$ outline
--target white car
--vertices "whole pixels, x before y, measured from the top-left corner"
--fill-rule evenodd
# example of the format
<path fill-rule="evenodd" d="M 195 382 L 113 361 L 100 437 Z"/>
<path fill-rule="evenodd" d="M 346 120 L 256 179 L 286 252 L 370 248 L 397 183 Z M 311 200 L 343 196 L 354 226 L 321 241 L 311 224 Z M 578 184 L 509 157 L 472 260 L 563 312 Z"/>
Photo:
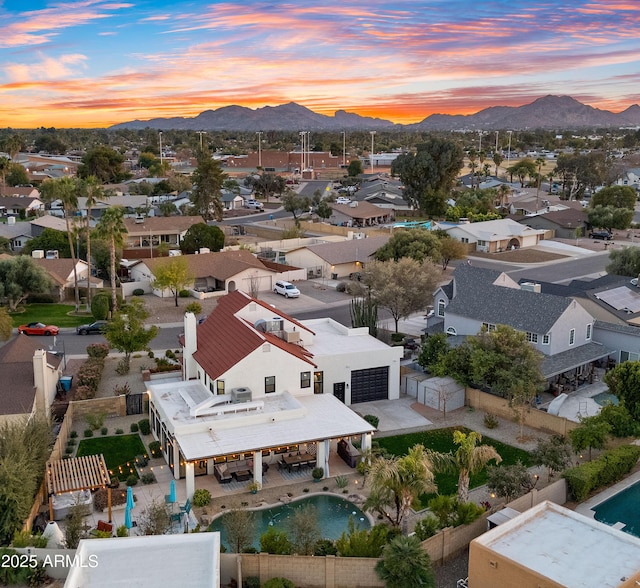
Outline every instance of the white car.
<path fill-rule="evenodd" d="M 349 204 L 351 200 L 349 198 L 343 197 L 338 197 L 336 200 L 336 204 Z"/>
<path fill-rule="evenodd" d="M 274 293 L 280 294 L 285 296 L 285 298 L 294 298 L 300 296 L 300 291 L 292 284 L 288 282 L 284 281 L 276 281 L 274 288 Z"/>
<path fill-rule="evenodd" d="M 256 200 L 252 199 L 251 200 L 247 200 L 244 205 L 245 208 L 253 209 L 258 210 L 263 210 L 264 207 L 262 203 Z"/>

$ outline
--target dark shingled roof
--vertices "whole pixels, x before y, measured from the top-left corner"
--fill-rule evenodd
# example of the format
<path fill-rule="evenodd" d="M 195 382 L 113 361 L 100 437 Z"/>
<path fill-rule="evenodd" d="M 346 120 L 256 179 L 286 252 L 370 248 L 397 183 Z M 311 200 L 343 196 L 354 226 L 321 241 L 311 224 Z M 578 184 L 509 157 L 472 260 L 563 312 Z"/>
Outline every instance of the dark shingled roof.
<path fill-rule="evenodd" d="M 558 319 L 574 301 L 568 298 L 501 286 L 493 285 L 502 272 L 461 264 L 456 268 L 454 275 L 456 295 L 447 307 L 447 313 L 494 324 L 505 324 L 521 331 L 543 334 L 549 332 Z"/>
<path fill-rule="evenodd" d="M 545 356 L 541 364 L 541 370 L 544 377 L 547 378 L 566 372 L 577 367 L 602 358 L 606 357 L 615 351 L 595 342 L 590 342 L 551 356 Z"/>

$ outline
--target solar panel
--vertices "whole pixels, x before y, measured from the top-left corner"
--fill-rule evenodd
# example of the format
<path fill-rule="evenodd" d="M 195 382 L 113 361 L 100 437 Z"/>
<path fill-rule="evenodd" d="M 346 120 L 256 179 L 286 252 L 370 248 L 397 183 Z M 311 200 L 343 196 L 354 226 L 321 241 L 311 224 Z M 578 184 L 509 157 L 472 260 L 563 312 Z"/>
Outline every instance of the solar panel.
<path fill-rule="evenodd" d="M 617 310 L 627 311 L 631 313 L 640 312 L 640 294 L 625 286 L 602 292 L 595 294 L 597 298 L 608 304 Z"/>

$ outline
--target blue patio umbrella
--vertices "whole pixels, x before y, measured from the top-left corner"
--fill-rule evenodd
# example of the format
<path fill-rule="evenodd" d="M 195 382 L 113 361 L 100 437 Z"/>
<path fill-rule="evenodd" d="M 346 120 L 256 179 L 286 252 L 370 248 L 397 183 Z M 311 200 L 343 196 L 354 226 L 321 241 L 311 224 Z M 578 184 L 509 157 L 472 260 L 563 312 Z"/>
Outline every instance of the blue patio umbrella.
<path fill-rule="evenodd" d="M 130 485 L 127 489 L 127 496 L 126 505 L 129 510 L 133 509 L 135 505 L 133 494 L 133 491 L 131 486 Z"/>
<path fill-rule="evenodd" d="M 127 529 L 131 529 L 133 525 L 132 526 L 131 512 L 131 508 L 127 505 L 125 512 L 125 523 L 124 523 Z"/>
<path fill-rule="evenodd" d="M 174 479 L 172 479 L 170 483 L 170 487 L 169 500 L 170 503 L 174 503 L 177 501 L 176 490 L 176 484 Z"/>

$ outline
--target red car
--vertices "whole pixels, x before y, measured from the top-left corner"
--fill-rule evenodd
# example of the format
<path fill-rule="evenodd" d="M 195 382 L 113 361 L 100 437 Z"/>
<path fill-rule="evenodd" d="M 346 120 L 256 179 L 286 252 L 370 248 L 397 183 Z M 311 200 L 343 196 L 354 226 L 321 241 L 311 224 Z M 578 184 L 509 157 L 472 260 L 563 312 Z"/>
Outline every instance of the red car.
<path fill-rule="evenodd" d="M 42 323 L 38 322 L 33 322 L 28 324 L 19 326 L 18 329 L 18 333 L 29 335 L 43 335 L 47 336 L 52 335 L 58 335 L 59 331 L 59 327 L 52 325 L 46 325 Z"/>

